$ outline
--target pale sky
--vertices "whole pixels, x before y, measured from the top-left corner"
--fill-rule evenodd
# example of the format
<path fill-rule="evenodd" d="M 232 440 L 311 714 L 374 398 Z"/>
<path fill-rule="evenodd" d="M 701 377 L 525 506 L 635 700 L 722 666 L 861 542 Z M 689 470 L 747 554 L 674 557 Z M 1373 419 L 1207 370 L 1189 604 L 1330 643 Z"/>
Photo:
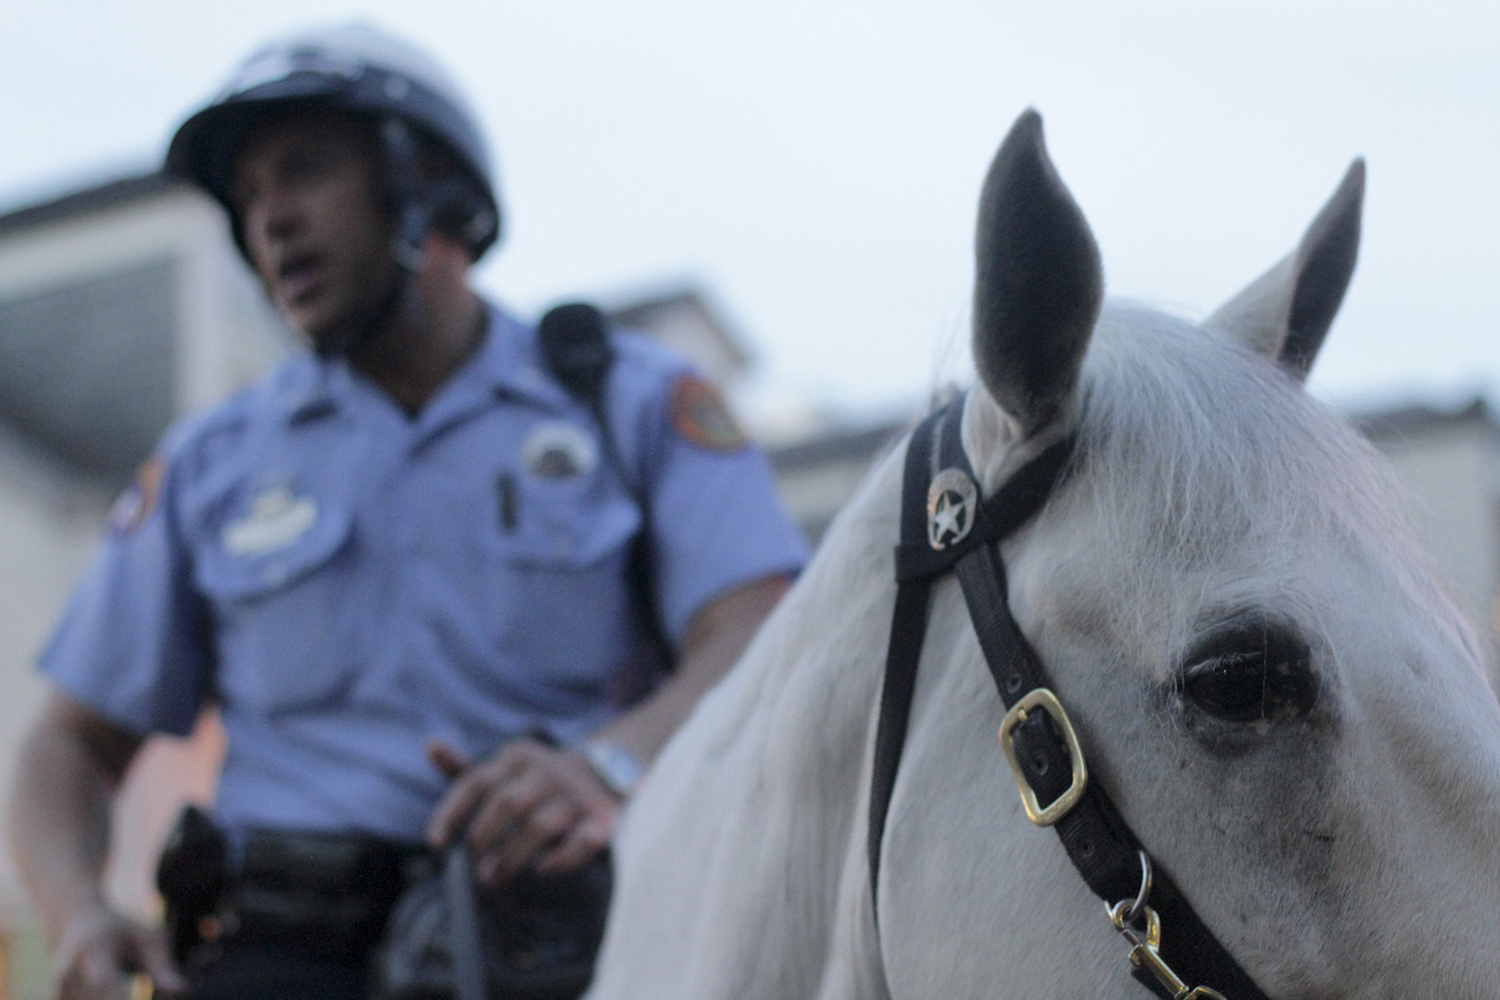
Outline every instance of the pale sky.
<path fill-rule="evenodd" d="M 1200 319 L 1291 248 L 1355 155 L 1369 164 L 1363 253 L 1345 307 L 1313 374 L 1314 391 L 1339 404 L 1459 399 L 1500 386 L 1500 330 L 1492 306 L 1500 272 L 1500 7 L 1491 0 L 1205 2 L 1201 0 L 836 2 L 817 0 L 584 2 L 258 0 L 240 5 L 198 0 L 0 0 L 0 211 L 156 164 L 173 129 L 257 42 L 303 25 L 363 18 L 409 37 L 450 66 L 481 113 L 496 153 L 510 235 L 477 272 L 480 288 L 525 312 L 580 295 L 611 303 L 690 279 L 704 286 L 757 353 L 761 400 L 805 398 L 856 416 L 897 411 L 965 367 L 973 218 L 981 175 L 1010 122 L 1028 105 L 1043 113 L 1053 158 L 1096 231 L 1109 290 Z"/>

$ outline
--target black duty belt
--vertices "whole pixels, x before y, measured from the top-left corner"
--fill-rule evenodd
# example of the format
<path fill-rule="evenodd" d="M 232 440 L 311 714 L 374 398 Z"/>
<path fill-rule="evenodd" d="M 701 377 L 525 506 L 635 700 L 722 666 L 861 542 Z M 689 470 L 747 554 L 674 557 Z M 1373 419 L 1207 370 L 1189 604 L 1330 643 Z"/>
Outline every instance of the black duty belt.
<path fill-rule="evenodd" d="M 900 540 L 895 560 L 898 591 L 891 629 L 874 754 L 868 845 L 872 898 L 877 900 L 879 868 L 884 829 L 905 739 L 934 579 L 955 569 L 983 652 L 1007 713 L 999 735 L 1030 819 L 1056 830 L 1069 857 L 1092 892 L 1104 900 L 1115 928 L 1130 941 L 1134 976 L 1160 997 L 1178 1000 L 1268 1000 L 1212 934 L 1168 875 L 1154 864 L 1105 792 L 1088 778 L 1084 755 L 1065 711 L 1047 685 L 1045 668 L 1010 613 L 1005 572 L 996 544 L 1027 522 L 1044 505 L 1074 451 L 1071 439 L 1052 445 L 1016 472 L 993 496 L 983 500 L 960 439 L 963 397 L 930 415 L 912 435 L 905 462 Z M 1214 983 L 1192 988 L 1188 982 Z"/>
<path fill-rule="evenodd" d="M 225 943 L 268 945 L 295 954 L 340 961 L 365 962 L 380 939 L 397 897 L 413 877 L 430 862 L 420 845 L 400 844 L 369 836 L 274 830 L 253 830 L 247 835 L 242 860 L 227 897 L 227 913 L 231 914 L 232 931 Z"/>
<path fill-rule="evenodd" d="M 238 863 L 231 866 L 227 837 L 204 812 L 188 806 L 169 835 L 158 866 L 157 884 L 166 904 L 165 919 L 175 959 L 190 971 L 199 971 L 216 961 L 228 944 L 272 945 L 298 955 L 362 963 L 379 939 L 396 898 L 428 859 L 421 845 L 392 842 L 369 836 L 274 830 L 249 830 Z"/>

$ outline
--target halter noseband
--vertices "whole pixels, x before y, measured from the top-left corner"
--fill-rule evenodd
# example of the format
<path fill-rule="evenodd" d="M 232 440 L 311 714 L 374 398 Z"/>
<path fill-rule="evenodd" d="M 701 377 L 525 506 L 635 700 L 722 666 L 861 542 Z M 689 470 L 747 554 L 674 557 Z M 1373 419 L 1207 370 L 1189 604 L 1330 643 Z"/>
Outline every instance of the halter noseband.
<path fill-rule="evenodd" d="M 1268 1000 L 1198 917 L 1166 872 L 1157 869 L 1104 790 L 1090 780 L 1077 736 L 1060 702 L 1047 686 L 1044 666 L 1009 611 L 1005 570 L 995 545 L 1026 523 L 1047 500 L 1073 452 L 1073 438 L 1052 445 L 1016 472 L 993 496 L 982 500 L 960 438 L 963 396 L 927 417 L 913 434 L 906 454 L 900 543 L 895 554 L 897 589 L 874 752 L 868 844 L 872 902 L 877 898 L 881 843 L 907 730 L 933 580 L 955 569 L 984 655 L 1007 712 L 999 734 L 1029 817 L 1040 826 L 1052 826 L 1089 889 L 1104 900 L 1113 924 L 1132 944 L 1133 975 L 1158 996 L 1172 1000 Z M 1218 987 L 1189 987 L 1181 975 Z"/>

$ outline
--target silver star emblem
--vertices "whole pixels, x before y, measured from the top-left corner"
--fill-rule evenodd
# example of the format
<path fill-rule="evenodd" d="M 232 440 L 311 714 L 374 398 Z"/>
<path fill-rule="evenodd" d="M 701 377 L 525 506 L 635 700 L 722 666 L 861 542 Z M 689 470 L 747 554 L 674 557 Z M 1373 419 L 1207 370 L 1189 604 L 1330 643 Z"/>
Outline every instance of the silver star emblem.
<path fill-rule="evenodd" d="M 933 535 L 940 540 L 949 535 L 958 536 L 965 511 L 960 498 L 950 491 L 945 491 L 938 501 L 937 508 L 932 517 L 932 525 Z"/>
<path fill-rule="evenodd" d="M 928 542 L 933 549 L 940 551 L 961 541 L 971 531 L 978 498 L 977 486 L 967 474 L 956 468 L 949 468 L 939 472 L 930 485 L 927 504 L 928 522 Z"/>

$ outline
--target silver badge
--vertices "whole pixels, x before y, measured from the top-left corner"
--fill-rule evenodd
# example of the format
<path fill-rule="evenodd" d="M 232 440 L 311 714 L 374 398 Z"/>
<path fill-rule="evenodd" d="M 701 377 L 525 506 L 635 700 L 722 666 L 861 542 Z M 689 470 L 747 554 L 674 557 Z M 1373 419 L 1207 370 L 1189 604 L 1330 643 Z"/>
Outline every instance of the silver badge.
<path fill-rule="evenodd" d="M 941 551 L 959 542 L 967 536 L 972 528 L 978 499 L 977 485 L 967 474 L 955 467 L 941 470 L 933 480 L 929 489 L 927 501 L 929 543 L 934 550 Z"/>
<path fill-rule="evenodd" d="M 279 484 L 262 490 L 252 498 L 249 513 L 225 526 L 221 538 L 225 549 L 234 555 L 259 556 L 286 547 L 307 532 L 317 520 L 318 505 L 312 498 L 296 496 L 289 484 Z"/>
<path fill-rule="evenodd" d="M 597 449 L 590 436 L 574 424 L 562 421 L 547 421 L 538 425 L 525 440 L 522 451 L 522 459 L 525 469 L 534 476 L 545 479 L 564 479 L 584 476 L 593 470 L 597 461 Z"/>

